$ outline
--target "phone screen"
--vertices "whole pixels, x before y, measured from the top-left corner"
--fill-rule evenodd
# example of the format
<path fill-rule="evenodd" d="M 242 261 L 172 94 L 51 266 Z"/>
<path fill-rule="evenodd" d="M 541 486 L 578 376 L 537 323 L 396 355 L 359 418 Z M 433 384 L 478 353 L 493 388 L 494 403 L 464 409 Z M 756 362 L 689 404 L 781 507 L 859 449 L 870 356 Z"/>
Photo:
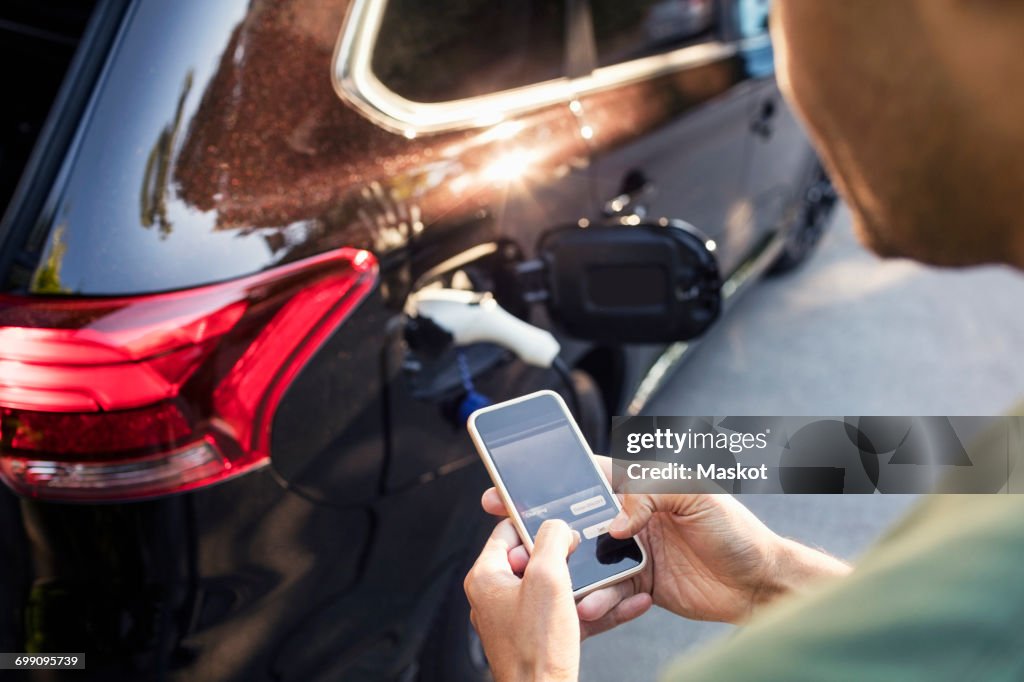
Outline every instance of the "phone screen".
<path fill-rule="evenodd" d="M 535 537 L 540 526 L 546 519 L 562 519 L 581 534 L 581 543 L 568 561 L 574 591 L 581 589 L 635 567 L 643 561 L 641 551 L 634 539 L 618 540 L 607 534 L 607 526 L 619 511 L 603 481 L 561 403 L 552 395 L 542 394 L 475 416 L 475 426 L 531 538 Z"/>

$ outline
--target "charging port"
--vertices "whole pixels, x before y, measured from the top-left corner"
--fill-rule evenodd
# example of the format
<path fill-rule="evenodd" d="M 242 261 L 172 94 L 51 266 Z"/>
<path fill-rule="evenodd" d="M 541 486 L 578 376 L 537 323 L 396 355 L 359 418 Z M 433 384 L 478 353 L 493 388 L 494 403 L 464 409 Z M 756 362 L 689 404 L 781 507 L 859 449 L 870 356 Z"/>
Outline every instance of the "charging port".
<path fill-rule="evenodd" d="M 538 247 L 538 260 L 519 264 L 526 300 L 543 301 L 552 320 L 566 333 L 580 339 L 618 344 L 627 343 L 667 343 L 692 339 L 704 333 L 719 317 L 721 309 L 721 282 L 713 242 L 692 226 L 681 221 L 640 222 L 634 215 L 617 222 L 583 228 L 576 226 L 553 230 L 543 236 Z"/>

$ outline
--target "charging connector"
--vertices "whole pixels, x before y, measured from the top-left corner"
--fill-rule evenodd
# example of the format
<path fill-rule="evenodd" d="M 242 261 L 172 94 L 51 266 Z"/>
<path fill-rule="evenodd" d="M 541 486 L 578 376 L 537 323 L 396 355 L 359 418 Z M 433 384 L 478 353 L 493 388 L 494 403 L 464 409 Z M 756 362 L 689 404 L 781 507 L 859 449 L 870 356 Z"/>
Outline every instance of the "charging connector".
<path fill-rule="evenodd" d="M 525 363 L 542 368 L 551 367 L 560 350 L 560 344 L 550 332 L 525 322 L 504 310 L 491 294 L 454 289 L 434 288 L 425 288 L 409 296 L 405 312 L 411 317 L 427 317 L 451 335 L 456 346 L 482 342 L 489 342 L 506 348 L 514 353 Z"/>

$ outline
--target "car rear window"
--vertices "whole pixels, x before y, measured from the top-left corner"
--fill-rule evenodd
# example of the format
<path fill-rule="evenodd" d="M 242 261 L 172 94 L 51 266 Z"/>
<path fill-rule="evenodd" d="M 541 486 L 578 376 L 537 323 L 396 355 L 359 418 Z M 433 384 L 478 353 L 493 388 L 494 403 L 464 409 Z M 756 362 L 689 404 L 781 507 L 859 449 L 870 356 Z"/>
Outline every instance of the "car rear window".
<path fill-rule="evenodd" d="M 409 100 L 428 103 L 448 101 L 493 93 L 558 78 L 564 74 L 565 3 L 548 0 L 431 0 L 388 0 L 372 56 L 372 69 L 379 80 L 391 91 Z"/>

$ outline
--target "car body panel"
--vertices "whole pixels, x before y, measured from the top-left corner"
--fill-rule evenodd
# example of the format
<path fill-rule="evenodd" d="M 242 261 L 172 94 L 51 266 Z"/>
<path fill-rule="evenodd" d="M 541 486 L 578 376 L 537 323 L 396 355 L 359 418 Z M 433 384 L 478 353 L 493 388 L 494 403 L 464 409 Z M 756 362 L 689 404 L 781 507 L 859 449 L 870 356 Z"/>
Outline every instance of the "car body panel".
<path fill-rule="evenodd" d="M 42 218 L 51 225 L 42 267 L 58 268 L 57 277 L 35 277 L 35 292 L 106 295 L 175 289 L 233 278 L 341 245 L 372 249 L 381 259 L 409 245 L 424 225 L 437 225 L 433 232 L 459 228 L 478 211 L 503 203 L 505 188 L 480 173 L 511 143 L 484 132 L 468 132 L 411 140 L 380 129 L 340 101 L 328 84 L 332 52 L 345 11 L 346 1 L 259 3 L 247 12 L 248 2 L 182 3 L 171 13 L 163 3 L 141 0 L 133 6 L 82 127 L 75 151 L 68 159 Z M 564 106 L 552 106 L 523 117 L 515 146 L 539 150 L 532 166 L 538 176 L 564 172 L 567 163 L 581 163 L 586 151 Z M 46 292 L 37 283 L 56 281 Z M 451 182 L 462 177 L 456 192 Z"/>
<path fill-rule="evenodd" d="M 609 201 L 627 190 L 631 172 L 640 175 L 649 188 L 638 190 L 638 201 L 649 218 L 679 219 L 692 224 L 712 239 L 725 244 L 724 236 L 731 231 L 744 232 L 733 247 L 716 252 L 723 272 L 729 272 L 742 258 L 751 239 L 747 226 L 730 224 L 730 213 L 741 199 L 745 155 L 749 141 L 746 131 L 748 116 L 748 85 L 742 81 L 731 57 L 581 99 L 585 120 L 594 130 L 594 166 L 595 190 L 602 201 Z"/>

